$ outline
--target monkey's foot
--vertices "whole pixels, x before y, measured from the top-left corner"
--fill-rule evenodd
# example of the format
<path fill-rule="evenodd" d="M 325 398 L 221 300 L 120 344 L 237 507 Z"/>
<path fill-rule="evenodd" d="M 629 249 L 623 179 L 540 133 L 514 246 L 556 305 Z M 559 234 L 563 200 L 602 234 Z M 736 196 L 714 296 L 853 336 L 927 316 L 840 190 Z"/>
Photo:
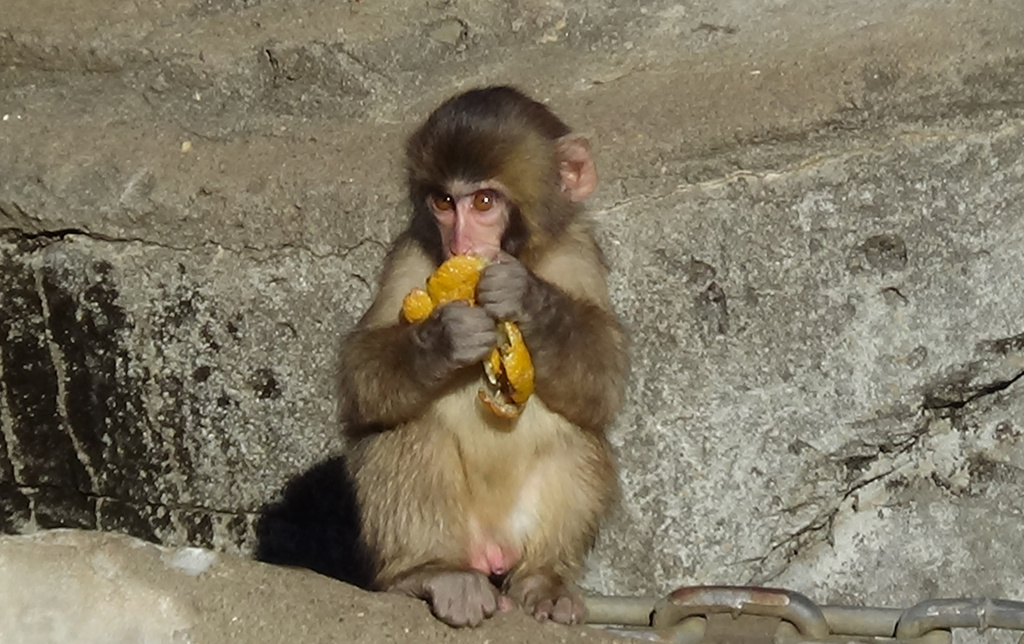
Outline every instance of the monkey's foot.
<path fill-rule="evenodd" d="M 450 571 L 425 571 L 414 573 L 391 586 L 390 590 L 419 597 L 428 601 L 434 614 L 442 621 L 454 627 L 476 626 L 499 610 L 501 597 L 498 590 L 485 575 L 476 571 L 454 570 Z"/>
<path fill-rule="evenodd" d="M 553 575 L 536 574 L 514 582 L 509 590 L 509 595 L 521 605 L 526 612 L 531 613 L 539 622 L 550 620 L 557 623 L 570 625 L 582 623 L 586 615 L 586 610 L 582 596 L 574 584 L 568 583 Z"/>

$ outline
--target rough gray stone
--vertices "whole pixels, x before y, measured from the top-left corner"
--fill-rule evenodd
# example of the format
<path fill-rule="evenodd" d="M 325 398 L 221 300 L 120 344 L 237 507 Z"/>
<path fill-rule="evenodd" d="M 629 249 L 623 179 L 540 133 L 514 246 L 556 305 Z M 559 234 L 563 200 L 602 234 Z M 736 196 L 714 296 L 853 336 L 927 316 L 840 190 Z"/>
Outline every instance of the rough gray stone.
<path fill-rule="evenodd" d="M 621 641 L 589 629 L 543 625 L 520 612 L 499 615 L 477 629 L 452 629 L 432 617 L 423 602 L 392 595 L 365 592 L 308 571 L 274 567 L 230 555 L 193 547 L 165 548 L 119 534 L 61 530 L 16 537 L 0 537 L 0 642 L 15 644 L 214 644 L 225 642 L 436 642 L 513 644 Z"/>

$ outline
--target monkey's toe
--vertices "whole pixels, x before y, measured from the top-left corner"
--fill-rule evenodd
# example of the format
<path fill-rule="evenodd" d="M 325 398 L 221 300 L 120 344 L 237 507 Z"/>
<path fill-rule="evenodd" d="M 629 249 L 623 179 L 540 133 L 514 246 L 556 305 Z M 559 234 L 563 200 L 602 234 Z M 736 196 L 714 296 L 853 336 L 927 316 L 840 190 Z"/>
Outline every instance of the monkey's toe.
<path fill-rule="evenodd" d="M 535 607 L 533 613 L 535 618 L 542 622 L 550 620 L 560 624 L 573 625 L 582 623 L 585 613 L 585 609 L 582 600 L 577 596 L 567 594 L 542 600 Z"/>

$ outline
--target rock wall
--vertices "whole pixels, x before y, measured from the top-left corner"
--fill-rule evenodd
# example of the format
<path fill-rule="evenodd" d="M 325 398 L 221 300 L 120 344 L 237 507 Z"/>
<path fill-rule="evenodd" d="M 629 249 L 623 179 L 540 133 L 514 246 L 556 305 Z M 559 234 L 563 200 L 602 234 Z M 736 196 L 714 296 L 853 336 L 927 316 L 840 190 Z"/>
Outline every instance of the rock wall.
<path fill-rule="evenodd" d="M 117 531 L 174 546 L 190 544 L 249 554 L 268 536 L 290 545 L 312 528 L 309 565 L 338 576 L 346 553 L 329 546 L 348 534 L 330 460 L 344 449 L 334 418 L 334 367 L 339 337 L 366 305 L 387 244 L 407 218 L 400 169 L 402 139 L 435 104 L 455 91 L 482 83 L 513 82 L 546 101 L 594 143 L 603 185 L 589 207 L 611 261 L 614 300 L 634 340 L 629 400 L 611 435 L 620 458 L 623 499 L 592 557 L 586 585 L 605 593 L 661 592 L 685 582 L 785 584 L 821 600 L 908 605 L 926 597 L 968 594 L 1019 595 L 1024 504 L 1024 204 L 1024 6 L 1018 2 L 858 1 L 555 3 L 244 1 L 175 0 L 157 5 L 52 0 L 7 7 L 0 37 L 0 531 L 17 533 L 61 526 Z"/>

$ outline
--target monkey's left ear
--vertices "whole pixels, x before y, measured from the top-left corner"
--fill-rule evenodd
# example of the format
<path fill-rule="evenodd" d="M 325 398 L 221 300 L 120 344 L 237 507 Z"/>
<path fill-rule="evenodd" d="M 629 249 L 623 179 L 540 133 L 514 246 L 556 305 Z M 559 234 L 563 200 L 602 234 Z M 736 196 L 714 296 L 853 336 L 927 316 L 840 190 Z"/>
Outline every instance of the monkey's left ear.
<path fill-rule="evenodd" d="M 581 201 L 590 195 L 596 187 L 598 181 L 595 166 L 591 157 L 589 143 L 585 137 L 574 135 L 568 135 L 559 139 L 556 144 L 556 152 L 559 158 L 559 165 L 563 192 L 574 202 Z"/>

